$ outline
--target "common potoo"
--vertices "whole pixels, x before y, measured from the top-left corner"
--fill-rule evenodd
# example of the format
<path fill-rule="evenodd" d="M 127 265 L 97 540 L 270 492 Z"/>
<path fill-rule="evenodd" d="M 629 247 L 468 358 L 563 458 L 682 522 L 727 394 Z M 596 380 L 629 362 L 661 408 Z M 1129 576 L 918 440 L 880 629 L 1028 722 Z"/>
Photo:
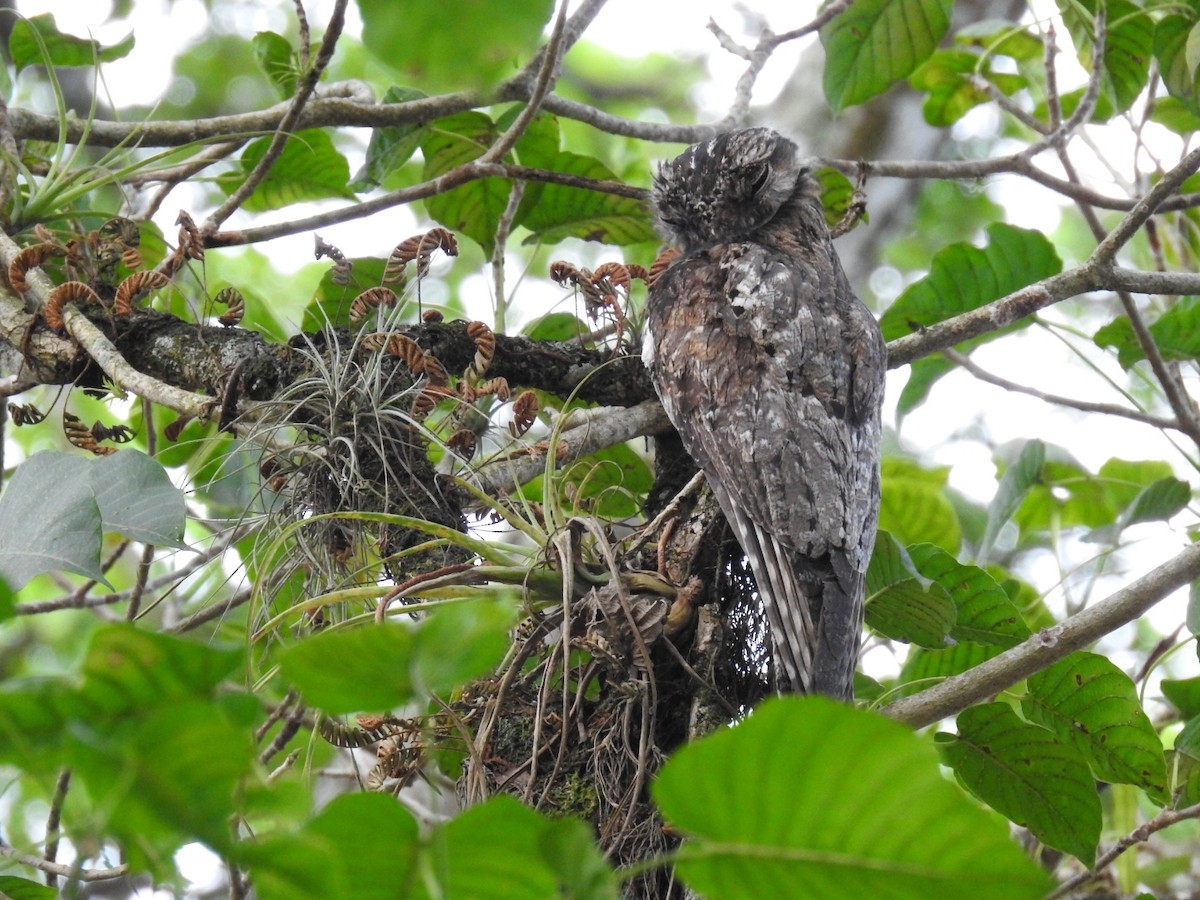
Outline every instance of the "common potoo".
<path fill-rule="evenodd" d="M 660 398 L 686 449 L 703 471 L 751 565 L 770 629 L 777 689 L 851 699 L 863 620 L 864 575 L 874 542 L 879 503 L 880 416 L 886 351 L 876 320 L 851 290 L 831 242 L 816 185 L 794 142 L 767 128 L 755 128 L 718 135 L 659 167 L 651 193 L 660 230 L 683 254 L 650 288 L 644 358 Z"/>

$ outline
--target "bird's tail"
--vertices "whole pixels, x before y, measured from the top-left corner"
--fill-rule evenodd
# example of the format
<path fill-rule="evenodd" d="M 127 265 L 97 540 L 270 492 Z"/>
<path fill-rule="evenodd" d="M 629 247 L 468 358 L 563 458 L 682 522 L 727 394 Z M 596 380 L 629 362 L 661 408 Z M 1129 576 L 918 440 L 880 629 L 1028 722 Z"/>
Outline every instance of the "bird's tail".
<path fill-rule="evenodd" d="M 770 630 L 778 691 L 809 694 L 817 693 L 848 701 L 853 699 L 853 675 L 857 665 L 863 621 L 863 574 L 858 572 L 844 553 L 833 549 L 824 557 L 812 558 L 780 544 L 773 536 L 735 510 L 737 529 L 754 574 Z"/>

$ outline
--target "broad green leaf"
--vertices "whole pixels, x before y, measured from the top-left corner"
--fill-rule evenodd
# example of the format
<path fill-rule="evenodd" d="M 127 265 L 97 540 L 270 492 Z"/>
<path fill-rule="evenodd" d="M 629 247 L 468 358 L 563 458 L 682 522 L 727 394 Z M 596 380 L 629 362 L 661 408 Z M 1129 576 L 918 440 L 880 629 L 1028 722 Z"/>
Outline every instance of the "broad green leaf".
<path fill-rule="evenodd" d="M 499 795 L 459 815 L 431 834 L 426 843 L 427 866 L 438 889 L 432 896 L 474 898 L 478 900 L 540 900 L 561 895 L 559 878 L 542 853 L 544 836 L 557 825 L 509 796 Z M 431 894 L 422 890 L 414 896 L 427 897 Z"/>
<path fill-rule="evenodd" d="M 60 896 L 57 889 L 32 881 L 14 876 L 0 876 L 0 896 L 6 897 L 10 900 L 52 900 Z"/>
<path fill-rule="evenodd" d="M 1200 717 L 1194 717 L 1185 723 L 1184 728 L 1176 735 L 1172 752 L 1168 754 L 1168 767 L 1171 777 L 1171 791 L 1173 804 L 1177 809 L 1200 802 Z"/>
<path fill-rule="evenodd" d="M 1200 297 L 1183 297 L 1178 300 L 1149 326 L 1149 331 L 1162 356 L 1168 360 L 1187 360 L 1200 358 Z M 1118 360 L 1123 368 L 1128 369 L 1145 358 L 1127 317 L 1121 316 L 1096 331 L 1093 340 L 1101 348 L 1113 348 L 1117 350 Z"/>
<path fill-rule="evenodd" d="M 542 341 L 568 341 L 577 338 L 581 335 L 589 333 L 591 329 L 582 321 L 571 313 L 561 312 L 557 313 L 549 313 L 532 321 L 522 329 L 522 333 L 533 340 Z"/>
<path fill-rule="evenodd" d="M 355 177 L 352 187 L 357 190 L 364 190 L 374 187 L 382 186 L 388 190 L 401 186 L 393 179 L 399 170 L 415 153 L 426 133 L 426 125 L 415 123 L 373 128 L 367 151 L 364 166 Z M 381 103 L 402 103 L 423 98 L 426 94 L 414 88 L 393 85 L 385 92 Z"/>
<path fill-rule="evenodd" d="M 1142 522 L 1167 520 L 1184 509 L 1191 500 L 1191 488 L 1189 483 L 1170 476 L 1152 482 L 1141 490 L 1127 509 L 1123 517 L 1123 524 L 1127 526 Z"/>
<path fill-rule="evenodd" d="M 616 900 L 619 895 L 614 874 L 596 846 L 591 827 L 579 819 L 565 818 L 557 821 L 542 833 L 540 845 L 541 854 L 558 879 L 560 886 L 560 896 L 569 897 L 573 900 Z"/>
<path fill-rule="evenodd" d="M 242 206 L 248 212 L 260 212 L 281 208 L 295 203 L 333 198 L 354 199 L 355 195 L 348 187 L 350 179 L 349 166 L 346 158 L 335 149 L 330 135 L 321 129 L 310 129 L 290 134 L 283 150 L 266 175 Z M 250 142 L 242 152 L 238 171 L 220 176 L 217 181 L 228 195 L 234 192 L 263 157 L 272 140 L 269 135 Z"/>
<path fill-rule="evenodd" d="M 184 493 L 174 486 L 161 463 L 136 450 L 124 450 L 115 454 L 91 460 L 88 475 L 106 532 L 115 531 L 133 540 L 149 544 L 187 549 L 183 539 L 186 511 Z"/>
<path fill-rule="evenodd" d="M 1188 108 L 1179 100 L 1174 97 L 1157 97 L 1150 112 L 1150 120 L 1159 124 L 1180 135 L 1187 137 L 1200 130 L 1200 115 Z"/>
<path fill-rule="evenodd" d="M 830 106 L 836 111 L 861 103 L 881 93 L 897 81 L 906 77 L 935 50 L 950 25 L 951 0 L 862 0 L 851 4 L 820 29 L 820 38 L 826 53 L 824 88 Z"/>
<path fill-rule="evenodd" d="M 956 30 L 953 37 L 956 44 L 975 47 L 991 55 L 1000 55 L 1023 61 L 1040 60 L 1044 54 L 1043 41 L 1026 28 L 1009 20 L 989 18 L 970 23 Z"/>
<path fill-rule="evenodd" d="M 363 42 L 379 63 L 403 72 L 413 81 L 438 89 L 488 86 L 503 78 L 516 74 L 517 67 L 533 55 L 554 9 L 551 0 L 522 0 L 500 4 L 477 0 L 443 0 L 434 4 L 420 0 L 357 0 L 363 23 Z"/>
<path fill-rule="evenodd" d="M 1032 488 L 1039 483 L 1045 461 L 1045 446 L 1042 441 L 1034 439 L 1025 443 L 1016 462 L 1008 467 L 1001 477 L 995 498 L 989 506 L 987 524 L 977 555 L 979 562 L 985 563 L 1002 528 L 1014 515 Z"/>
<path fill-rule="evenodd" d="M 295 91 L 297 80 L 296 62 L 291 43 L 282 35 L 268 31 L 259 31 L 251 41 L 257 62 L 281 97 L 285 99 L 291 97 Z"/>
<path fill-rule="evenodd" d="M 486 178 L 471 181 L 449 191 L 427 198 L 424 203 L 430 216 L 453 232 L 469 237 L 481 246 L 489 258 L 493 250 L 498 220 L 506 207 L 511 189 L 511 183 L 504 179 Z M 495 123 L 485 114 L 475 111 L 468 111 L 436 120 L 427 127 L 420 144 L 425 163 L 423 177 L 429 179 L 437 177 L 482 155 L 501 133 Z"/>
<path fill-rule="evenodd" d="M 1176 123 L 1186 123 L 1178 116 L 1185 115 L 1195 119 L 1200 113 L 1200 86 L 1196 67 L 1189 63 L 1187 49 L 1190 43 L 1194 43 L 1200 25 L 1194 12 L 1188 14 L 1169 14 L 1160 19 L 1155 28 L 1153 42 L 1153 52 L 1159 63 L 1161 75 L 1173 100 L 1181 107 L 1173 114 L 1170 106 L 1159 99 L 1155 104 L 1151 117 L 1178 132 L 1178 128 L 1170 124 L 1173 115 Z M 1161 119 L 1165 115 L 1168 121 Z"/>
<path fill-rule="evenodd" d="M 1135 686 L 1129 677 L 1103 656 L 1085 652 L 1077 652 L 1027 679 L 1028 694 L 1021 703 L 1026 718 L 1055 732 L 1063 742 L 1070 744 L 1088 761 L 1097 779 L 1109 782 L 1132 784 L 1142 788 L 1159 804 L 1167 802 L 1167 779 L 1162 744 L 1155 729 L 1140 704 Z"/>
<path fill-rule="evenodd" d="M 332 267 L 323 275 L 304 314 L 302 328 L 306 333 L 319 332 L 329 327 L 349 327 L 349 312 L 354 299 L 366 289 L 381 284 L 387 260 L 375 257 L 349 259 L 352 267 L 349 285 L 340 285 L 333 282 L 334 274 Z M 407 301 L 407 295 L 401 291 L 396 292 Z M 417 317 L 414 309 L 413 318 Z"/>
<path fill-rule="evenodd" d="M 882 496 L 878 528 L 891 532 L 904 545 L 927 542 L 936 544 L 953 553 L 958 551 L 961 541 L 961 533 L 955 512 L 944 491 L 948 468 L 926 470 L 903 458 L 888 456 L 882 462 Z"/>
<path fill-rule="evenodd" d="M 653 484 L 653 473 L 645 459 L 626 444 L 619 444 L 598 451 L 573 463 L 569 469 L 554 478 L 553 484 L 562 493 L 564 501 L 580 505 L 592 513 L 607 519 L 622 519 L 636 514 L 641 508 L 645 496 Z M 544 476 L 539 475 L 521 487 L 522 497 L 537 502 L 543 502 L 545 495 Z"/>
<path fill-rule="evenodd" d="M 668 822 L 692 836 L 679 853 L 678 871 L 687 884 L 705 896 L 724 898 L 821 898 L 837 897 L 942 898 L 1040 898 L 1049 881 L 1011 842 L 1003 825 L 977 808 L 938 772 L 936 760 L 927 743 L 885 718 L 820 697 L 766 700 L 745 722 L 682 748 L 662 769 L 652 792 Z"/>
<path fill-rule="evenodd" d="M 323 900 L 334 896 L 384 900 L 407 895 L 417 876 L 415 868 L 418 845 L 418 825 L 412 816 L 395 798 L 387 794 L 353 793 L 335 797 L 318 815 L 293 834 L 281 829 L 257 841 L 240 844 L 236 851 L 237 859 L 244 860 L 254 880 L 256 893 L 263 900 Z"/>
<path fill-rule="evenodd" d="M 646 203 L 641 200 L 556 184 L 527 184 L 517 220 L 532 233 L 524 243 L 555 244 L 569 237 L 618 245 L 629 245 L 657 239 Z M 591 157 L 563 151 L 543 165 L 554 171 L 595 180 L 618 181 L 617 177 L 603 163 Z"/>
<path fill-rule="evenodd" d="M 1164 696 L 1180 713 L 1183 718 L 1188 719 L 1200 716 L 1200 676 L 1187 679 L 1163 679 L 1161 686 Z"/>
<path fill-rule="evenodd" d="M 832 228 L 840 222 L 850 208 L 854 200 L 855 186 L 843 173 L 831 167 L 825 166 L 815 170 L 812 175 L 819 185 L 822 206 L 827 225 Z M 869 212 L 863 212 L 860 222 L 864 224 L 869 222 Z"/>
<path fill-rule="evenodd" d="M 1154 44 L 1155 23 L 1144 10 L 1128 0 L 1104 0 L 1107 11 L 1106 34 L 1103 54 L 1101 92 L 1103 102 L 1097 106 L 1098 118 L 1105 118 L 1126 111 L 1147 85 L 1149 64 Z M 1098 0 L 1060 0 L 1059 7 L 1077 50 L 1079 60 L 1085 71 L 1091 72 L 1098 63 L 1094 58 L 1094 14 Z"/>
<path fill-rule="evenodd" d="M 989 67 L 977 54 L 960 50 L 938 50 L 909 77 L 912 88 L 928 94 L 923 107 L 926 122 L 941 127 L 953 124 L 974 107 L 991 101 L 991 96 L 972 82 L 971 76 L 978 75 L 993 83 L 1004 94 L 1009 95 L 1026 86 L 1024 79 L 1017 75 L 992 72 Z"/>
<path fill-rule="evenodd" d="M 11 587 L 18 590 L 37 574 L 66 569 L 109 586 L 100 567 L 102 519 L 89 479 L 89 460 L 77 455 L 54 451 L 41 451 L 23 462 L 9 479 L 0 498 L 0 523 L 20 523 L 20 527 L 0 528 L 0 573 Z"/>
<path fill-rule="evenodd" d="M 1028 828 L 1040 841 L 1076 856 L 1089 867 L 1093 864 L 1101 828 L 1101 808 L 1092 775 L 1082 755 L 1042 727 L 1022 721 L 1006 703 L 993 703 L 972 707 L 958 714 L 958 734 L 938 733 L 935 738 L 941 752 L 962 783 L 985 802 L 1018 825 Z"/>
<path fill-rule="evenodd" d="M 931 579 L 945 590 L 954 602 L 957 612 L 950 636 L 957 640 L 997 646 L 1007 649 L 1018 644 L 1031 634 L 1017 608 L 993 577 L 984 570 L 975 566 L 961 564 L 947 552 L 931 544 L 921 544 L 908 547 L 909 555 L 922 576 Z"/>
<path fill-rule="evenodd" d="M 987 243 L 982 249 L 965 242 L 948 245 L 935 255 L 926 276 L 908 287 L 883 314 L 879 322 L 885 338 L 890 341 L 922 328 L 977 308 L 1061 271 L 1061 261 L 1049 240 L 1040 232 L 994 222 L 986 228 Z M 908 392 L 903 410 L 910 410 L 921 402 L 934 382 L 951 367 L 939 360 L 937 369 L 923 375 L 921 392 Z M 958 346 L 961 351 L 1028 325 L 1026 318 Z M 934 365 L 933 361 L 922 360 L 913 366 L 915 379 L 919 364 Z"/>
<path fill-rule="evenodd" d="M 451 604 L 434 612 L 416 627 L 392 623 L 318 632 L 281 652 L 279 662 L 283 675 L 299 689 L 307 702 L 331 714 L 393 709 L 413 699 L 418 689 L 443 692 L 485 672 L 499 661 L 507 644 L 506 637 L 512 618 L 511 608 L 483 602 Z M 330 668 L 329 660 L 338 660 L 338 666 Z"/>
<path fill-rule="evenodd" d="M 908 696 L 939 683 L 947 678 L 968 671 L 1003 651 L 999 646 L 979 644 L 970 642 L 962 642 L 944 650 L 929 650 L 921 648 L 910 650 L 900 675 L 899 684 L 907 686 L 897 696 Z"/>
<path fill-rule="evenodd" d="M 37 16 L 17 18 L 13 25 L 9 40 L 10 56 L 18 72 L 27 66 L 46 64 L 58 67 L 83 66 L 92 66 L 97 63 L 110 62 L 123 58 L 133 50 L 134 38 L 132 33 L 114 45 L 104 46 L 93 40 L 62 33 L 58 28 L 53 14 L 45 13 Z M 41 44 L 45 46 L 44 56 Z"/>
<path fill-rule="evenodd" d="M 865 608 L 866 624 L 874 630 L 890 638 L 934 649 L 943 649 L 956 620 L 955 605 L 944 589 L 938 584 L 927 586 L 904 565 L 903 552 L 888 532 L 879 532 L 868 569 Z"/>
<path fill-rule="evenodd" d="M 16 614 L 16 608 L 12 592 L 3 578 L 0 578 L 0 622 L 12 617 Z"/>

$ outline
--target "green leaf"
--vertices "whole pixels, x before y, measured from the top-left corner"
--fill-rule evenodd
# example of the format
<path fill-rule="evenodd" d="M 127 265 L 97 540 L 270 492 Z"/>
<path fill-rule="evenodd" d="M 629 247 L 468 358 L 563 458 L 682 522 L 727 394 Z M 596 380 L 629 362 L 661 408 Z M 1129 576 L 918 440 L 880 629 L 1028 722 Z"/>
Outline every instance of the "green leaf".
<path fill-rule="evenodd" d="M 1167 803 L 1167 777 L 1161 740 L 1138 700 L 1136 688 L 1129 677 L 1103 656 L 1085 652 L 1077 652 L 1027 679 L 1028 694 L 1021 704 L 1026 718 L 1055 732 L 1062 741 L 1074 747 L 1089 763 L 1097 780 L 1141 786 L 1158 804 Z"/>
<path fill-rule="evenodd" d="M 281 830 L 254 842 L 245 842 L 237 848 L 237 857 L 247 863 L 260 900 L 322 900 L 333 896 L 385 900 L 406 895 L 417 877 L 415 871 L 418 846 L 418 825 L 410 813 L 391 795 L 371 793 L 354 793 L 337 796 L 314 818 L 294 834 Z"/>
<path fill-rule="evenodd" d="M 32 881 L 14 876 L 0 876 L 0 896 L 6 897 L 12 900 L 53 900 L 60 895 L 57 889 Z"/>
<path fill-rule="evenodd" d="M 268 31 L 259 31 L 251 41 L 256 60 L 281 97 L 285 99 L 291 97 L 295 91 L 297 80 L 296 60 L 290 42 L 280 34 Z"/>
<path fill-rule="evenodd" d="M 380 186 L 390 189 L 400 186 L 393 178 L 418 149 L 426 133 L 426 126 L 417 122 L 399 125 L 379 127 L 372 130 L 363 167 L 355 177 L 352 187 L 358 191 Z M 381 103 L 402 103 L 423 98 L 427 95 L 414 88 L 393 85 L 385 92 Z"/>
<path fill-rule="evenodd" d="M 1028 828 L 1041 842 L 1074 855 L 1087 865 L 1093 865 L 1101 828 L 1101 808 L 1091 771 L 1081 755 L 1042 727 L 1022 721 L 1005 703 L 992 703 L 969 708 L 958 715 L 958 734 L 938 733 L 935 739 L 942 754 L 962 782 L 978 797 L 1018 825 Z"/>
<path fill-rule="evenodd" d="M 559 896 L 580 900 L 617 900 L 619 894 L 614 874 L 597 848 L 590 826 L 578 819 L 564 817 L 542 832 L 540 846 L 541 854 L 558 879 L 560 887 Z"/>
<path fill-rule="evenodd" d="M 914 89 L 928 93 L 923 109 L 926 121 L 940 128 L 953 124 L 974 107 L 991 101 L 990 95 L 976 86 L 969 76 L 978 75 L 990 81 L 1006 95 L 1011 95 L 1025 86 L 1024 79 L 1016 75 L 992 72 L 977 54 L 965 51 L 938 50 L 911 75 L 910 84 Z"/>
<path fill-rule="evenodd" d="M 507 204 L 512 185 L 505 179 L 486 178 L 474 180 L 446 192 L 427 198 L 424 203 L 430 216 L 452 231 L 465 235 L 480 244 L 488 258 L 493 250 L 498 221 Z M 429 125 L 420 143 L 425 162 L 423 178 L 432 179 L 481 156 L 500 134 L 496 124 L 486 115 L 475 110 L 441 118 Z"/>
<path fill-rule="evenodd" d="M 990 55 L 1004 55 L 1020 61 L 1040 60 L 1044 54 L 1044 47 L 1041 39 L 1033 34 L 1026 28 L 1012 21 L 990 18 L 970 23 L 956 30 L 953 37 L 955 43 L 980 49 Z"/>
<path fill-rule="evenodd" d="M 404 72 L 412 81 L 441 90 L 448 88 L 484 87 L 516 73 L 517 67 L 533 55 L 553 10 L 552 0 L 522 0 L 500 4 L 477 0 L 442 0 L 436 4 L 420 0 L 359 0 L 358 5 L 363 20 L 362 41 L 380 63 Z"/>
<path fill-rule="evenodd" d="M 1039 483 L 1045 461 L 1045 445 L 1041 440 L 1033 439 L 1025 443 L 1016 462 L 1007 468 L 1001 477 L 995 498 L 989 506 L 987 523 L 977 556 L 981 563 L 985 562 L 1002 528 L 1013 516 L 1033 487 Z"/>
<path fill-rule="evenodd" d="M 350 307 L 357 295 L 368 288 L 381 284 L 387 260 L 376 257 L 349 259 L 352 267 L 349 285 L 334 284 L 332 266 L 323 275 L 303 316 L 302 329 L 306 332 L 318 332 L 331 327 L 348 327 Z M 407 299 L 407 295 L 402 295 L 402 301 Z"/>
<path fill-rule="evenodd" d="M 970 642 L 963 642 L 944 650 L 929 650 L 920 648 L 910 651 L 901 672 L 898 684 L 909 687 L 899 692 L 899 696 L 907 696 L 934 685 L 950 677 L 966 672 L 1003 651 L 1001 647 L 993 645 L 986 645 Z"/>
<path fill-rule="evenodd" d="M 1200 358 L 1200 297 L 1183 297 L 1175 301 L 1170 308 L 1153 322 L 1148 329 L 1163 358 L 1169 360 L 1188 360 Z M 1096 345 L 1102 348 L 1116 348 L 1118 355 L 1118 360 L 1123 368 L 1128 369 L 1145 358 L 1127 317 L 1121 316 L 1096 331 L 1093 339 Z"/>
<path fill-rule="evenodd" d="M 927 587 L 904 565 L 903 552 L 889 532 L 880 532 L 877 537 L 872 557 L 868 568 L 865 607 L 866 624 L 874 630 L 890 638 L 934 649 L 943 649 L 956 620 L 955 605 L 944 589 L 936 584 Z"/>
<path fill-rule="evenodd" d="M 555 244 L 569 237 L 618 245 L 629 245 L 658 239 L 646 204 L 641 200 L 556 184 L 528 184 L 516 219 L 532 233 L 523 243 Z M 618 181 L 618 177 L 602 163 L 594 158 L 564 151 L 558 153 L 542 166 L 554 171 L 595 180 Z"/>
<path fill-rule="evenodd" d="M 246 212 L 259 212 L 281 208 L 294 203 L 332 198 L 354 199 L 355 195 L 348 187 L 350 177 L 348 161 L 334 147 L 330 135 L 321 129 L 309 129 L 290 135 L 280 155 L 242 207 Z M 227 195 L 236 190 L 263 157 L 273 138 L 268 136 L 251 141 L 242 152 L 239 171 L 220 176 L 217 181 Z"/>
<path fill-rule="evenodd" d="M 1103 119 L 1127 111 L 1147 84 L 1149 64 L 1154 45 L 1155 23 L 1143 9 L 1128 0 L 1104 0 L 1107 11 L 1106 34 L 1102 66 L 1101 93 L 1104 103 L 1098 104 L 1097 113 L 1104 111 Z M 1078 58 L 1085 71 L 1091 73 L 1097 64 L 1094 58 L 1094 14 L 1098 0 L 1060 0 L 1059 7 L 1077 50 Z"/>
<path fill-rule="evenodd" d="M 103 527 L 106 532 L 117 532 L 133 540 L 155 545 L 189 549 L 182 539 L 186 522 L 186 506 L 183 492 L 174 486 L 161 463 L 137 450 L 124 450 L 115 454 L 90 460 L 89 481 L 103 520 Z"/>
<path fill-rule="evenodd" d="M 1151 117 L 1179 131 L 1170 121 L 1186 124 L 1186 119 L 1180 120 L 1179 115 L 1190 116 L 1194 119 L 1200 116 L 1200 84 L 1196 66 L 1189 61 L 1187 49 L 1195 40 L 1200 28 L 1193 10 L 1187 14 L 1172 14 L 1164 16 L 1155 27 L 1153 42 L 1153 52 L 1159 63 L 1163 80 L 1178 109 L 1172 112 L 1172 105 L 1163 103 L 1165 98 L 1157 100 Z M 1165 115 L 1169 121 L 1164 122 L 1160 117 Z M 1188 127 L 1184 134 L 1195 129 Z"/>
<path fill-rule="evenodd" d="M 0 499 L 0 522 L 21 523 L 21 528 L 7 527 L 0 530 L 0 573 L 11 587 L 18 590 L 36 575 L 51 571 L 66 570 L 91 578 L 111 588 L 100 567 L 102 519 L 90 482 L 89 461 L 77 455 L 53 451 L 41 451 L 24 461 L 10 478 Z"/>
<path fill-rule="evenodd" d="M 509 607 L 483 602 L 448 604 L 432 613 L 416 628 L 389 622 L 355 628 L 322 631 L 284 650 L 278 658 L 282 674 L 300 690 L 307 702 L 331 714 L 392 709 L 412 700 L 419 688 L 442 693 L 488 670 L 498 662 L 507 644 L 506 635 L 513 616 Z M 338 661 L 332 669 L 329 660 Z"/>
<path fill-rule="evenodd" d="M 861 103 L 881 93 L 897 81 L 906 77 L 935 50 L 950 25 L 951 0 L 861 0 L 852 4 L 820 29 L 820 38 L 826 53 L 824 88 L 830 106 L 836 111 Z"/>
<path fill-rule="evenodd" d="M 1007 649 L 1017 645 L 1031 634 L 1017 608 L 993 577 L 981 568 L 960 563 L 947 552 L 931 544 L 921 544 L 908 547 L 910 556 L 920 573 L 943 587 L 956 605 L 956 621 L 949 635 L 957 640 L 992 645 Z"/>
<path fill-rule="evenodd" d="M 825 166 L 815 170 L 812 175 L 820 187 L 820 196 L 826 222 L 831 229 L 841 221 L 854 202 L 855 186 L 843 173 L 831 167 Z M 865 224 L 869 221 L 869 213 L 863 212 L 860 221 Z"/>
<path fill-rule="evenodd" d="M 926 542 L 937 544 L 951 552 L 957 552 L 961 542 L 961 530 L 953 507 L 944 491 L 948 468 L 927 470 L 906 459 L 890 456 L 884 458 L 882 465 L 882 495 L 878 528 L 891 532 L 904 545 Z"/>
<path fill-rule="evenodd" d="M 57 67 L 92 66 L 97 63 L 110 62 L 126 57 L 133 50 L 134 38 L 132 33 L 116 44 L 105 46 L 96 41 L 77 37 L 59 32 L 53 14 L 46 13 L 37 16 L 18 18 L 13 25 L 9 41 L 10 56 L 18 72 L 27 66 L 46 64 Z M 45 46 L 44 56 L 41 44 Z"/>
<path fill-rule="evenodd" d="M 474 898 L 481 900 L 538 900 L 561 895 L 559 878 L 543 856 L 542 849 L 545 835 L 558 826 L 511 797 L 500 795 L 464 812 L 433 833 L 427 841 L 428 865 L 439 891 L 432 896 Z"/>
<path fill-rule="evenodd" d="M 1161 686 L 1164 696 L 1179 712 L 1183 718 L 1188 719 L 1200 716 L 1200 676 L 1187 679 L 1163 679 Z"/>
<path fill-rule="evenodd" d="M 1171 792 L 1174 806 L 1180 808 L 1200 802 L 1200 717 L 1194 717 L 1185 723 L 1184 727 L 1175 738 L 1173 750 L 1168 756 L 1168 761 L 1172 778 Z"/>
<path fill-rule="evenodd" d="M 684 747 L 664 766 L 653 786 L 653 794 L 667 820 L 693 837 L 681 850 L 677 871 L 701 895 L 725 898 L 809 898 L 886 896 L 890 898 L 1041 897 L 1049 882 L 1008 838 L 1006 828 L 971 803 L 940 775 L 929 744 L 887 719 L 819 697 L 768 699 L 739 725 Z"/>
<path fill-rule="evenodd" d="M 587 333 L 591 330 L 582 320 L 570 313 L 561 312 L 557 313 L 549 313 L 530 322 L 522 329 L 522 333 L 531 339 L 537 341 L 569 341 Z"/>

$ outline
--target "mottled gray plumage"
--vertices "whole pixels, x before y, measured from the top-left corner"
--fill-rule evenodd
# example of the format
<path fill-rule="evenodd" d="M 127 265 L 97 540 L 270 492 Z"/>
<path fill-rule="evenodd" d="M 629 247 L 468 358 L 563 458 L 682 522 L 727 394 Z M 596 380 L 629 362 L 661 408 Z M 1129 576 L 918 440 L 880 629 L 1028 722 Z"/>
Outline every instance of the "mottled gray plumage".
<path fill-rule="evenodd" d="M 752 566 L 770 627 L 778 689 L 851 699 L 862 626 L 864 575 L 874 541 L 879 501 L 880 416 L 886 353 L 877 322 L 851 290 L 833 248 L 814 181 L 792 142 L 767 128 L 754 128 L 722 135 L 692 147 L 658 170 L 652 193 L 660 231 L 684 253 L 651 287 L 644 357 L 661 400 L 688 451 L 702 469 Z"/>

